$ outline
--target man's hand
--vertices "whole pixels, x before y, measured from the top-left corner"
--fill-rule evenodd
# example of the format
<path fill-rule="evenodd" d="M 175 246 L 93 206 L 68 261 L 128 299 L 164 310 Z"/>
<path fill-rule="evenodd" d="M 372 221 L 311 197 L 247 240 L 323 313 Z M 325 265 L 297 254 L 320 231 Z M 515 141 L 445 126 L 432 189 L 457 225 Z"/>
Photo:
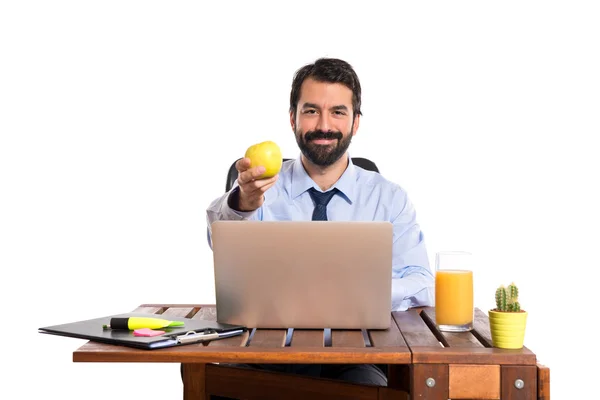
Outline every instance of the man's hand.
<path fill-rule="evenodd" d="M 265 167 L 261 166 L 250 168 L 251 162 L 249 158 L 242 158 L 236 162 L 236 168 L 238 172 L 238 177 L 237 181 L 239 185 L 238 211 L 253 211 L 259 208 L 264 203 L 264 193 L 275 184 L 278 178 L 278 174 L 270 178 L 258 179 L 259 176 L 265 172 Z"/>

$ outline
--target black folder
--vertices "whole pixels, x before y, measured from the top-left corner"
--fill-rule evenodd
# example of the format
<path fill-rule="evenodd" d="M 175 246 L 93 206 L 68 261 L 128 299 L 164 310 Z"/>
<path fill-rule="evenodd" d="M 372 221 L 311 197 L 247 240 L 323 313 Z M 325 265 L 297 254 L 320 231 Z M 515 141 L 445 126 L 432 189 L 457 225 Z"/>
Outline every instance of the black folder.
<path fill-rule="evenodd" d="M 93 319 L 39 328 L 39 332 L 43 333 L 76 338 L 111 344 L 150 350 L 220 339 L 241 334 L 246 331 L 246 327 L 203 320 L 198 320 L 173 316 L 143 313 L 125 313 Z M 166 333 L 153 337 L 135 336 L 132 330 L 103 328 L 103 325 L 110 325 L 111 318 L 128 318 L 131 317 L 145 317 L 165 319 L 171 321 L 183 321 L 185 326 L 160 328 Z"/>

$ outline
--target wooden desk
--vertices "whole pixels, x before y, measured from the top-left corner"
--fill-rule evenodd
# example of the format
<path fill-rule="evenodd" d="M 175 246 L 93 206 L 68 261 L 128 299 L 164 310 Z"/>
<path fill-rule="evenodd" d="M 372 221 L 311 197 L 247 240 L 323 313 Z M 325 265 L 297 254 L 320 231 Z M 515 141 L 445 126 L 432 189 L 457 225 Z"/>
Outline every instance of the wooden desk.
<path fill-rule="evenodd" d="M 210 394 L 233 397 L 268 398 L 257 394 L 269 386 L 272 390 L 270 398 L 406 399 L 409 392 L 413 399 L 549 399 L 549 369 L 537 363 L 536 356 L 529 349 L 505 350 L 492 348 L 487 316 L 477 308 L 474 332 L 464 333 L 441 333 L 434 326 L 435 315 L 432 307 L 391 313 L 391 329 L 384 331 L 339 330 L 300 330 L 252 329 L 243 335 L 202 344 L 193 344 L 165 349 L 145 350 L 88 342 L 73 353 L 73 362 L 165 362 L 182 363 L 184 399 L 204 399 Z M 226 367 L 214 363 L 363 363 L 388 364 L 388 387 L 384 388 L 268 372 Z M 216 311 L 213 305 L 142 305 L 133 311 L 190 318 L 216 320 Z"/>

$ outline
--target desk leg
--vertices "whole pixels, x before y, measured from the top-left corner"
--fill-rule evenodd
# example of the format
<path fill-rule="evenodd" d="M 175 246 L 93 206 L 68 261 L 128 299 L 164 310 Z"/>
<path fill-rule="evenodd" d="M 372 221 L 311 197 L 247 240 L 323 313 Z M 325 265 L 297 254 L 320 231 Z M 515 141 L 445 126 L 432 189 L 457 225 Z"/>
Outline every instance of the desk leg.
<path fill-rule="evenodd" d="M 206 364 L 196 363 L 184 363 L 182 366 L 184 400 L 207 400 L 206 391 L 205 376 Z"/>

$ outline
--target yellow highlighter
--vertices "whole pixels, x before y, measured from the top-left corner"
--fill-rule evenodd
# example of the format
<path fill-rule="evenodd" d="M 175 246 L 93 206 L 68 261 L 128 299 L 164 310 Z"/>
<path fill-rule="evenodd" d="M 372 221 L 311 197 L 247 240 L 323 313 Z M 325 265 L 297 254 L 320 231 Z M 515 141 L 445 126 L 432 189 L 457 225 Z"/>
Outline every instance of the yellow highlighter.
<path fill-rule="evenodd" d="M 110 321 L 110 325 L 103 325 L 103 329 L 111 329 L 134 330 L 144 328 L 153 329 L 157 329 L 169 327 L 179 327 L 184 326 L 184 322 L 178 321 L 171 321 L 164 319 L 145 317 L 130 317 L 126 318 L 120 317 L 113 317 Z"/>

